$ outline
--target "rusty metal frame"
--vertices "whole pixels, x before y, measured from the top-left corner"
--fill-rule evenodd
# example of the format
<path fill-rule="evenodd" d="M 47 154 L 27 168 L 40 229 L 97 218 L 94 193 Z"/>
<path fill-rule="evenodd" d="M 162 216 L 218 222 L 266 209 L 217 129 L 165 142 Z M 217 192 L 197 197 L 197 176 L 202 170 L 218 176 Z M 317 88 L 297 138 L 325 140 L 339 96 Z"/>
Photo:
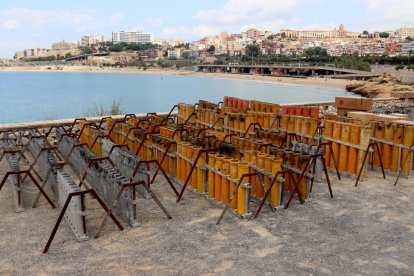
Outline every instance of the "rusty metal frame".
<path fill-rule="evenodd" d="M 102 208 L 103 209 L 104 209 L 106 213 L 112 220 L 116 225 L 120 231 L 123 231 L 124 229 L 120 222 L 118 220 L 110 211 L 110 210 L 105 204 L 96 192 L 96 191 L 92 189 L 88 189 L 88 190 L 78 192 L 70 193 L 62 209 L 50 236 L 46 245 L 43 251 L 43 254 L 47 253 L 53 240 L 56 233 L 65 213 L 67 209 L 72 198 L 76 196 L 82 196 L 82 197 L 87 194 L 90 194 L 92 198 L 96 199 Z"/>
<path fill-rule="evenodd" d="M 56 206 L 50 198 L 30 172 L 29 170 L 22 170 L 18 171 L 11 171 L 7 172 L 0 183 L 0 192 L 2 188 L 10 175 L 17 175 L 18 183 L 20 183 L 21 177 L 22 174 L 26 175 L 30 176 L 29 177 L 32 181 L 34 185 L 38 188 L 41 193 L 49 203 L 50 204 L 52 208 L 56 208 Z"/>
<path fill-rule="evenodd" d="M 386 177 L 382 161 L 382 157 L 378 143 L 376 142 L 377 141 L 369 143 L 369 144 L 365 152 L 363 161 L 360 169 L 358 175 L 355 185 L 356 188 L 361 177 L 362 172 L 364 168 L 367 158 L 371 148 L 374 150 L 374 154 L 377 152 L 379 157 L 380 165 L 384 179 L 386 179 Z M 377 150 L 377 151 L 375 151 L 375 147 Z"/>
<path fill-rule="evenodd" d="M 405 165 L 407 161 L 408 161 L 410 156 L 414 150 L 414 138 L 413 141 L 411 145 L 410 149 L 407 153 L 403 161 L 400 165 L 399 172 L 398 170 L 398 175 L 395 181 L 394 186 L 396 186 L 402 173 L 402 169 Z M 411 163 L 410 166 L 411 168 Z"/>

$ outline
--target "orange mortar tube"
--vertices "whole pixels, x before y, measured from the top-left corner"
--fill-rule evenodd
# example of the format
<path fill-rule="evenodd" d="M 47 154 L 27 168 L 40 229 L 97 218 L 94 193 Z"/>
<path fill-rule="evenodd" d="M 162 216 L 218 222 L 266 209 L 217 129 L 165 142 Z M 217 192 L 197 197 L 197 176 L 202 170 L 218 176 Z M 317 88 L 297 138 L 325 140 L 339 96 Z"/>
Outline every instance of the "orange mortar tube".
<path fill-rule="evenodd" d="M 280 205 L 281 204 L 280 200 L 279 185 L 276 180 L 276 182 L 274 184 L 270 193 L 270 199 L 273 206 L 276 207 Z M 272 167 L 271 172 L 274 177 L 278 172 L 282 171 L 282 158 L 274 158 L 272 162 Z"/>
<path fill-rule="evenodd" d="M 309 134 L 310 130 L 310 118 L 306 117 L 303 117 L 302 122 L 301 131 L 300 131 L 302 134 L 311 135 L 313 134 Z M 302 141 L 307 144 L 309 143 L 309 139 L 303 136 Z"/>
<path fill-rule="evenodd" d="M 376 123 L 375 136 L 376 139 L 383 139 L 384 137 L 384 122 L 380 121 Z M 374 155 L 374 167 L 376 168 L 380 167 L 379 153 L 375 152 Z M 381 154 L 383 153 L 383 143 L 377 141 Z M 374 150 L 376 151 L 376 148 Z"/>
<path fill-rule="evenodd" d="M 301 134 L 302 125 L 303 121 L 303 117 L 301 116 L 295 116 L 294 125 L 294 132 L 299 135 Z"/>
<path fill-rule="evenodd" d="M 243 161 L 248 163 L 248 164 L 252 162 L 253 149 L 245 149 L 244 152 Z M 251 192 L 251 194 L 254 194 L 255 192 L 255 185 L 254 177 L 252 177 L 252 183 L 250 183 L 252 187 Z"/>
<path fill-rule="evenodd" d="M 228 201 L 230 196 L 230 182 L 228 179 L 224 178 L 222 178 L 221 188 L 222 202 L 223 204 L 227 204 Z M 231 158 L 227 157 L 226 156 L 223 160 L 222 173 L 225 175 L 230 176 L 230 162 Z"/>
<path fill-rule="evenodd" d="M 204 187 L 204 179 L 205 179 L 204 175 L 204 170 L 200 169 L 202 168 L 197 168 L 197 189 L 199 193 L 203 193 L 205 192 Z M 204 167 L 206 164 L 206 154 L 202 153 L 200 156 L 197 163 L 199 167 Z M 200 152 L 201 148 L 202 147 L 200 147 L 197 152 L 197 154 Z"/>
<path fill-rule="evenodd" d="M 287 165 L 291 166 L 292 164 L 293 152 L 291 151 L 293 150 L 287 149 L 284 151 L 285 157 L 284 163 Z M 291 186 L 291 181 L 290 177 L 286 177 L 285 180 L 285 184 L 284 182 L 283 189 L 285 190 L 289 190 L 290 184 Z"/>
<path fill-rule="evenodd" d="M 348 173 L 353 175 L 357 174 L 357 165 L 358 153 L 358 149 L 353 147 L 349 147 L 348 162 L 347 171 Z M 359 145 L 360 134 L 361 130 L 361 126 L 359 125 L 352 124 L 350 130 L 350 143 L 354 145 Z"/>
<path fill-rule="evenodd" d="M 268 173 L 272 173 L 272 164 L 275 158 L 275 156 L 273 155 L 266 155 L 265 160 L 265 171 Z M 264 182 L 266 190 L 267 191 L 269 190 L 271 181 L 271 178 L 264 176 Z"/>
<path fill-rule="evenodd" d="M 197 174 L 198 168 L 195 168 L 191 176 L 190 181 L 191 186 L 196 190 L 197 188 L 197 178 L 198 172 Z M 195 162 L 196 156 L 197 156 L 199 151 L 201 147 L 193 146 L 192 147 L 192 154 L 190 158 L 193 163 Z M 190 169 L 190 170 L 193 165 L 192 163 Z"/>
<path fill-rule="evenodd" d="M 340 148 L 339 155 L 340 156 L 339 161 L 338 169 L 342 172 L 347 172 L 348 158 L 349 147 L 343 144 L 340 144 Z M 351 125 L 348 123 L 344 123 L 342 126 L 341 137 L 341 141 L 344 142 L 349 142 L 350 138 L 350 129 Z"/>
<path fill-rule="evenodd" d="M 317 130 L 318 124 L 318 119 L 316 118 L 310 118 L 310 124 L 309 131 L 309 135 L 311 135 L 311 136 L 315 134 Z M 309 143 L 313 143 L 315 141 L 309 141 Z"/>
<path fill-rule="evenodd" d="M 265 159 L 266 155 L 267 154 L 259 152 L 261 153 L 257 153 L 257 167 L 259 167 L 261 169 L 265 170 Z M 257 187 L 256 196 L 259 198 L 263 198 L 264 196 L 264 192 L 263 188 L 259 179 L 257 177 L 256 186 L 257 184 L 256 189 Z"/>
<path fill-rule="evenodd" d="M 395 127 L 394 132 L 394 136 L 393 141 L 395 145 L 399 145 L 402 144 L 403 140 L 404 130 L 404 125 L 400 124 L 397 124 Z M 400 158 L 399 150 L 400 148 L 396 146 L 393 146 L 392 151 L 392 156 L 391 171 L 396 172 L 398 172 L 399 168 L 398 166 Z"/>
<path fill-rule="evenodd" d="M 392 145 L 386 144 L 384 142 L 383 146 L 381 154 L 382 154 L 382 160 L 383 166 L 385 170 L 390 170 L 392 157 Z M 393 142 L 394 130 L 394 124 L 389 122 L 386 122 L 384 126 L 384 140 L 388 142 Z"/>
<path fill-rule="evenodd" d="M 412 165 L 412 155 L 411 150 L 405 149 L 402 150 L 401 162 L 407 161 L 404 163 L 406 164 L 400 164 L 402 165 L 402 169 L 401 171 L 403 176 L 409 176 L 410 174 L 411 169 Z M 405 127 L 403 139 L 403 145 L 408 148 L 412 146 L 414 137 L 414 125 L 406 125 Z M 408 159 L 406 160 L 407 156 L 408 154 Z"/>
<path fill-rule="evenodd" d="M 370 142 L 370 135 L 372 131 L 370 126 L 365 126 L 361 127 L 359 143 L 360 146 L 365 149 L 367 148 Z M 358 174 L 359 172 L 360 171 L 362 166 L 364 166 L 364 169 L 361 174 L 361 177 L 364 177 L 366 172 L 367 164 L 363 164 L 363 161 L 366 150 L 359 150 L 358 152 L 357 169 Z"/>
<path fill-rule="evenodd" d="M 325 125 L 323 136 L 328 138 L 332 138 L 334 121 L 328 120 L 326 120 Z M 329 167 L 331 155 L 331 150 L 329 146 L 327 146 L 325 147 L 326 151 L 325 152 L 326 163 Z M 327 140 L 322 140 L 325 142 L 327 142 Z"/>
<path fill-rule="evenodd" d="M 213 171 L 209 170 L 208 173 L 208 194 L 210 198 L 215 198 L 215 174 Z M 211 152 L 207 155 L 209 156 L 208 165 L 213 168 L 215 164 L 216 161 L 215 161 L 217 154 L 216 152 Z"/>
<path fill-rule="evenodd" d="M 223 179 L 219 174 L 215 174 L 215 200 L 219 202 L 223 201 L 222 200 L 222 196 L 221 192 L 222 188 L 222 179 Z M 218 171 L 222 172 L 222 170 L 224 155 L 218 155 L 216 156 L 215 165 L 215 169 Z"/>
<path fill-rule="evenodd" d="M 244 215 L 247 214 L 249 205 L 249 193 L 248 193 L 246 188 L 239 186 L 239 188 L 237 192 L 237 210 L 240 215 Z M 247 162 L 239 162 L 238 165 L 238 174 L 237 179 L 241 178 L 243 174 L 245 174 L 249 173 L 249 166 Z M 249 181 L 249 177 L 244 177 L 241 184 L 247 184 Z M 235 198 L 233 198 L 234 202 Z"/>
<path fill-rule="evenodd" d="M 285 130 L 289 129 L 288 128 L 289 120 L 289 115 L 283 115 L 282 118 L 281 128 Z"/>
<path fill-rule="evenodd" d="M 177 155 L 182 155 L 183 153 L 183 144 L 184 143 L 180 142 L 177 144 L 177 148 L 176 167 L 176 179 L 180 181 L 181 181 L 182 177 L 181 178 L 182 161 L 182 159 Z"/>
<path fill-rule="evenodd" d="M 336 140 L 340 140 L 341 136 L 342 124 L 344 123 L 339 122 L 335 122 L 333 127 L 333 131 L 332 138 Z M 339 160 L 340 157 L 339 154 L 340 145 L 338 143 L 334 142 L 332 144 L 332 151 L 334 155 L 336 160 Z M 331 168 L 335 168 L 335 166 L 332 157 L 330 161 L 330 166 Z"/>
<path fill-rule="evenodd" d="M 309 197 L 308 196 L 308 177 L 305 176 L 304 175 L 299 184 L 299 191 L 301 195 L 305 198 Z M 302 172 L 304 168 L 305 169 L 306 166 L 309 161 L 310 157 L 309 154 L 301 154 L 299 158 L 299 168 Z"/>
<path fill-rule="evenodd" d="M 235 159 L 231 159 L 230 162 L 230 177 L 236 181 L 238 180 L 238 170 L 239 160 Z M 237 209 L 237 203 L 238 199 L 237 196 L 237 192 L 230 205 L 230 208 L 235 209 Z M 229 186 L 229 193 L 232 194 L 236 188 L 236 183 L 230 181 Z"/>

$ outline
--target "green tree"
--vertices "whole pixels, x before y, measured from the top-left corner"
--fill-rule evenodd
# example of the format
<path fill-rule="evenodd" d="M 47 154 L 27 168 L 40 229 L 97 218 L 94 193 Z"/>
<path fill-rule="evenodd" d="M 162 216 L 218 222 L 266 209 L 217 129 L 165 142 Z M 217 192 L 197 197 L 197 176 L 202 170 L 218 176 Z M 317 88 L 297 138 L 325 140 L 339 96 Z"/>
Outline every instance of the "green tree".
<path fill-rule="evenodd" d="M 328 55 L 326 49 L 324 49 L 320 47 L 313 47 L 305 50 L 305 54 L 306 58 L 312 59 L 315 58 L 320 58 L 327 57 Z"/>
<path fill-rule="evenodd" d="M 251 56 L 255 57 L 259 56 L 260 52 L 259 45 L 255 44 L 251 44 L 246 47 L 246 56 L 253 57 Z"/>
<path fill-rule="evenodd" d="M 405 38 L 405 40 L 410 42 L 414 40 L 414 39 L 409 36 Z"/>
<path fill-rule="evenodd" d="M 364 30 L 362 34 L 364 35 L 368 35 L 370 33 L 366 30 Z"/>
<path fill-rule="evenodd" d="M 215 50 L 215 46 L 213 45 L 212 45 L 208 48 L 207 52 L 211 54 L 214 54 Z"/>
<path fill-rule="evenodd" d="M 400 64 L 401 65 L 397 65 L 395 68 L 395 70 L 398 70 L 396 71 L 401 70 L 402 70 L 406 67 L 405 66 Z"/>
<path fill-rule="evenodd" d="M 79 48 L 82 54 L 92 54 L 93 52 L 92 48 L 87 46 L 83 46 L 79 47 Z"/>
<path fill-rule="evenodd" d="M 381 32 L 379 35 L 380 38 L 389 38 L 389 33 L 385 32 Z"/>
<path fill-rule="evenodd" d="M 109 45 L 108 50 L 111 52 L 121 52 L 124 48 L 124 46 L 120 44 L 114 44 L 110 46 Z"/>

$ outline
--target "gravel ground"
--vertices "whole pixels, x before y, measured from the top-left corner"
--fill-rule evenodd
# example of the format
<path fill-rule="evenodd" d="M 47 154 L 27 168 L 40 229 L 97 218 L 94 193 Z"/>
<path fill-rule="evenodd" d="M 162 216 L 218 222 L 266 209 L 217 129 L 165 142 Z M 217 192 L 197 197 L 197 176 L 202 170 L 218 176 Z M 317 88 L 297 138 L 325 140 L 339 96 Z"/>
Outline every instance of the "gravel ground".
<path fill-rule="evenodd" d="M 123 232 L 119 232 L 112 223 L 108 221 L 101 238 L 78 243 L 65 220 L 60 226 L 48 254 L 41 254 L 59 213 L 58 209 L 52 209 L 43 198 L 38 207 L 19 214 L 15 213 L 10 186 L 7 182 L 0 195 L 0 275 L 33 274 L 110 274 L 171 275 L 227 274 L 252 275 L 256 274 L 343 275 L 365 274 L 378 275 L 405 275 L 414 274 L 414 203 L 414 178 L 403 179 L 397 187 L 392 186 L 393 177 L 383 180 L 378 173 L 370 172 L 368 181 L 361 182 L 359 188 L 353 188 L 353 179 L 333 180 L 334 199 L 330 199 L 326 184 L 318 183 L 315 188 L 312 200 L 301 205 L 295 200 L 288 210 L 278 210 L 274 214 L 266 206 L 256 221 L 241 220 L 227 213 L 220 226 L 214 225 L 222 211 L 202 197 L 187 191 L 183 203 L 176 204 L 174 194 L 162 178 L 152 187 L 174 218 L 169 221 L 153 200 L 140 200 L 139 205 L 142 226 L 134 229 L 128 228 Z M 103 213 L 94 200 L 88 199 L 87 223 L 89 231 L 95 232 Z M 36 192 L 32 185 L 26 185 L 30 192 L 26 200 L 26 207 L 33 201 Z"/>

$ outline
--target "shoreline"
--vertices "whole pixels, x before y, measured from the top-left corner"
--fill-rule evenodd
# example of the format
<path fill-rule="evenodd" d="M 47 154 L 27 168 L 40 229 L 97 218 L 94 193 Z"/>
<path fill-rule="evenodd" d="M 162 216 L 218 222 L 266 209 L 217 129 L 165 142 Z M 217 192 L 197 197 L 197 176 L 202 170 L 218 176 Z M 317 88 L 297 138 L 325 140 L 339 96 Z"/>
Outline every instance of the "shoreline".
<path fill-rule="evenodd" d="M 109 73 L 132 74 L 162 75 L 167 76 L 190 77 L 197 77 L 223 79 L 228 79 L 245 80 L 283 84 L 290 85 L 301 85 L 305 86 L 309 85 L 318 87 L 327 88 L 345 89 L 347 84 L 365 83 L 360 81 L 335 79 L 325 78 L 321 77 L 317 78 L 313 77 L 303 78 L 280 77 L 274 76 L 248 75 L 223 73 L 208 73 L 189 71 L 184 71 L 169 69 L 150 69 L 144 70 L 136 68 L 117 68 L 107 67 L 85 66 L 71 66 L 65 65 L 59 66 L 63 69 L 47 69 L 54 66 L 41 65 L 37 66 L 26 66 L 4 67 L 0 67 L 0 72 L 70 72 L 93 73 Z"/>

